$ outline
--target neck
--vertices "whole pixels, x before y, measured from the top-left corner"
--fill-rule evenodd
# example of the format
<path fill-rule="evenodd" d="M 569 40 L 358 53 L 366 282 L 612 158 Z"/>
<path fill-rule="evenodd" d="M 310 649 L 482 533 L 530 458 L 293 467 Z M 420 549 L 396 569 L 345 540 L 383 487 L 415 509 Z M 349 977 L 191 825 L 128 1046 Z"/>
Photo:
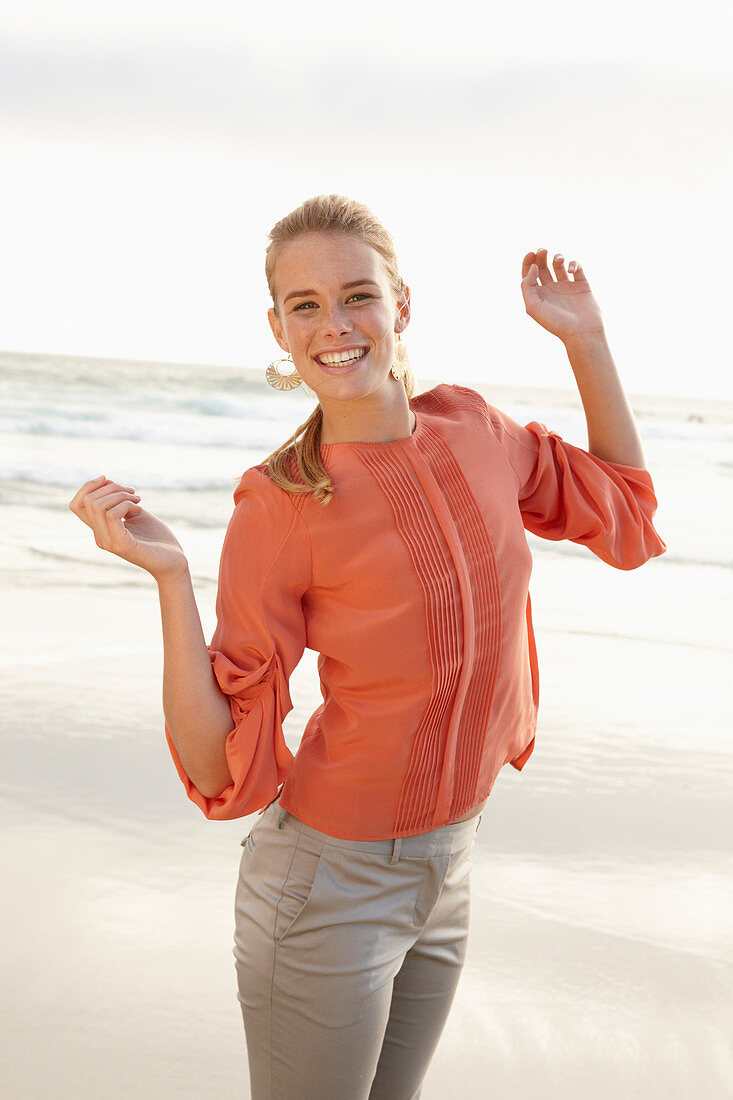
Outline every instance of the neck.
<path fill-rule="evenodd" d="M 395 381 L 394 386 L 390 386 L 386 393 L 376 392 L 352 401 L 320 401 L 323 414 L 321 434 L 321 443 L 356 442 L 387 442 L 409 437 L 415 428 L 415 417 L 409 406 L 407 395 L 403 383 Z"/>

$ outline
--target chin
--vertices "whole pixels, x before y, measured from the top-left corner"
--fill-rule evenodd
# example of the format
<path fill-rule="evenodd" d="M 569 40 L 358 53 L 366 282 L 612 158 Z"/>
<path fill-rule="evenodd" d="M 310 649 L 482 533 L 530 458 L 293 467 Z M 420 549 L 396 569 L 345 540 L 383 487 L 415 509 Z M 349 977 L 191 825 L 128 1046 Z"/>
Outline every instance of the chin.
<path fill-rule="evenodd" d="M 357 371 L 340 377 L 332 375 L 318 384 L 318 391 L 323 392 L 324 396 L 342 399 L 356 399 L 370 395 L 383 386 L 389 377 L 389 371 L 386 375 L 377 377 L 371 376 L 359 376 Z"/>

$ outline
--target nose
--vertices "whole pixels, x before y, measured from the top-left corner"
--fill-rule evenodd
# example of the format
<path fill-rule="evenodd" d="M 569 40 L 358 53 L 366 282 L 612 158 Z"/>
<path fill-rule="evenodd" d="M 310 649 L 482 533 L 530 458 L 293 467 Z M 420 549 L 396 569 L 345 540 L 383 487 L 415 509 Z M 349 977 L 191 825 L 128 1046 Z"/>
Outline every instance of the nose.
<path fill-rule="evenodd" d="M 353 326 L 346 307 L 341 302 L 335 302 L 330 304 L 323 312 L 321 316 L 321 328 L 324 336 L 342 336 L 347 334 L 352 330 Z"/>

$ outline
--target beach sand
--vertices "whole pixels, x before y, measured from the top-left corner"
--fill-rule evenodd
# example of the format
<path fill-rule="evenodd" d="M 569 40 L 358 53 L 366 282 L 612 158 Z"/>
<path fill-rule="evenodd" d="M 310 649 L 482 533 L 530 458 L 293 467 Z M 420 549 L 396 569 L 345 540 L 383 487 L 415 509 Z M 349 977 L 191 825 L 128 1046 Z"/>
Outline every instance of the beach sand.
<path fill-rule="evenodd" d="M 494 1097 L 724 1097 L 733 1078 L 729 993 L 733 870 L 726 838 L 730 831 L 731 758 L 723 726 L 724 658 L 682 643 L 636 615 L 635 584 L 649 607 L 665 608 L 670 566 L 621 576 L 584 557 L 571 560 L 575 624 L 538 630 L 543 686 L 542 723 L 535 754 L 520 776 L 505 768 L 484 813 L 474 860 L 472 924 L 468 958 L 456 1001 L 424 1086 L 424 1100 Z M 2 592 L 13 628 L 9 654 L 24 654 L 4 688 L 1 879 L 6 885 L 2 927 L 5 948 L 2 1095 L 7 1098 L 248 1097 L 246 1062 L 231 951 L 233 895 L 242 838 L 250 820 L 209 824 L 184 797 L 161 734 L 159 629 L 154 589 L 145 580 L 134 585 L 56 586 Z M 291 746 L 313 702 L 312 655 L 307 654 L 293 681 L 295 711 L 287 718 Z M 534 574 L 537 621 L 555 622 L 556 590 L 543 586 L 541 557 Z M 610 632 L 585 633 L 580 626 L 594 603 Z M 612 630 L 633 613 L 639 640 Z M 199 600 L 210 604 L 214 586 L 204 584 Z"/>
<path fill-rule="evenodd" d="M 468 957 L 452 1012 L 423 1086 L 423 1100 L 666 1100 L 733 1096 L 733 920 L 731 693 L 729 615 L 730 576 L 711 526 L 728 470 L 708 424 L 697 425 L 683 469 L 672 429 L 647 424 L 647 453 L 660 499 L 659 528 L 671 553 L 629 574 L 613 570 L 576 546 L 532 543 L 535 556 L 532 592 L 541 674 L 540 724 L 534 754 L 521 774 L 505 767 L 484 812 L 474 856 L 472 919 Z M 242 839 L 254 819 L 209 823 L 186 798 L 164 745 L 160 696 L 161 650 L 156 592 L 149 577 L 98 552 L 87 530 L 67 511 L 71 480 L 87 461 L 90 477 L 113 446 L 90 415 L 100 439 L 44 442 L 44 463 L 1 483 L 4 516 L 0 594 L 6 628 L 0 640 L 2 769 L 0 774 L 3 988 L 0 1092 L 4 1100 L 199 1100 L 213 1095 L 248 1100 L 247 1065 L 232 956 L 233 902 Z M 216 491 L 156 481 L 145 502 L 173 525 L 190 555 L 206 634 L 212 632 L 217 552 L 231 506 L 231 453 L 200 444 L 206 471 L 221 469 Z M 295 707 L 285 726 L 291 749 L 319 699 L 314 655 L 307 652 L 291 683 Z M 169 469 L 156 443 L 142 442 L 137 471 Z M 185 509 L 197 500 L 198 525 Z"/>

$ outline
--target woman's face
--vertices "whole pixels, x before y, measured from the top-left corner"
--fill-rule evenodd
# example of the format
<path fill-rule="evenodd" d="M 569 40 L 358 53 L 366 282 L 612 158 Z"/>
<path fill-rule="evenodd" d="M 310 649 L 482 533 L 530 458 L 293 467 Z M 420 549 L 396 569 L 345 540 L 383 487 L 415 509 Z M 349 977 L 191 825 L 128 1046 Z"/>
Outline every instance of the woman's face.
<path fill-rule="evenodd" d="M 315 392 L 321 402 L 352 400 L 372 394 L 382 386 L 399 385 L 390 373 L 394 358 L 395 334 L 404 330 L 409 319 L 409 292 L 406 288 L 398 303 L 381 255 L 358 238 L 338 232 L 315 232 L 302 235 L 284 246 L 277 259 L 274 275 L 277 311 L 269 310 L 270 325 L 280 347 L 291 354 L 296 369 L 307 386 Z"/>

